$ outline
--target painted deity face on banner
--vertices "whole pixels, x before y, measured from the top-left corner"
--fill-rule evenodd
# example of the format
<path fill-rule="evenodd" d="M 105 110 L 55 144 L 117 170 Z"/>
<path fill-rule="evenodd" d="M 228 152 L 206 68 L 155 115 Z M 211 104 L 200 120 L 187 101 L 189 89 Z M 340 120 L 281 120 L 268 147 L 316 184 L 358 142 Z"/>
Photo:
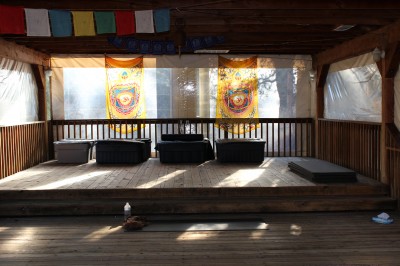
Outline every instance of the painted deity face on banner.
<path fill-rule="evenodd" d="M 243 112 L 251 105 L 253 96 L 250 84 L 242 80 L 241 74 L 239 71 L 235 75 L 234 74 L 235 78 L 233 82 L 227 86 L 226 91 L 224 95 L 224 103 L 227 109 L 237 114 L 239 114 Z"/>

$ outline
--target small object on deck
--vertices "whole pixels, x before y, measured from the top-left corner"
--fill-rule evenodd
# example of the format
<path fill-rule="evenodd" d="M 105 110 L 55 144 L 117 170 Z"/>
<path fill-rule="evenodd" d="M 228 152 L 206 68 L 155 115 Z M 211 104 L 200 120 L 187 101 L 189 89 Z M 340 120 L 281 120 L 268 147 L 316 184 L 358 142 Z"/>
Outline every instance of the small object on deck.
<path fill-rule="evenodd" d="M 89 160 L 92 159 L 92 148 L 94 143 L 94 139 L 61 139 L 63 140 L 53 142 L 56 156 L 58 163 L 64 163 L 81 164 L 88 163 Z"/>
<path fill-rule="evenodd" d="M 131 215 L 131 207 L 129 203 L 130 202 L 126 202 L 125 206 L 124 207 L 124 221 L 128 221 L 127 220 Z"/>
<path fill-rule="evenodd" d="M 383 212 L 382 213 L 374 217 L 372 217 L 372 221 L 376 222 L 377 223 L 385 224 L 389 224 L 393 223 L 393 219 L 391 218 L 390 217 L 387 213 Z"/>
<path fill-rule="evenodd" d="M 148 222 L 146 217 L 140 216 L 133 216 L 129 217 L 128 217 L 126 221 L 123 223 L 123 227 L 125 230 L 126 231 L 132 231 L 139 230 L 148 225 Z"/>

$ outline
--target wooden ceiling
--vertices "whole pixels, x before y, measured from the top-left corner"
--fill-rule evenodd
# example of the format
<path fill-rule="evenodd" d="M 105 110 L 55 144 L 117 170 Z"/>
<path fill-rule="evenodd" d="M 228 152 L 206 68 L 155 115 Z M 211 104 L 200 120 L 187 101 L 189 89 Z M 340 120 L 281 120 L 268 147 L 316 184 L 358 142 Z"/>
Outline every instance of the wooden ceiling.
<path fill-rule="evenodd" d="M 165 8 L 171 9 L 171 31 L 167 33 L 143 34 L 136 34 L 131 36 L 139 39 L 154 40 L 177 40 L 178 25 L 184 20 L 184 31 L 187 37 L 206 36 L 223 36 L 226 40 L 221 44 L 216 45 L 211 49 L 227 49 L 233 54 L 309 54 L 314 55 L 346 41 L 368 33 L 395 22 L 400 18 L 400 1 L 390 0 L 281 0 L 82 0 L 78 1 L 74 0 L 0 0 L 0 4 L 22 6 L 28 8 L 37 8 L 75 10 L 89 10 L 93 11 L 104 10 L 143 10 Z M 94 37 L 67 37 L 63 38 L 47 37 L 30 37 L 18 35 L 0 35 L 4 39 L 49 54 L 59 53 L 63 54 L 78 53 L 92 54 L 107 53 L 129 53 L 123 49 L 119 49 L 108 43 L 107 38 L 112 35 L 98 35 Z M 339 25 L 355 25 L 351 29 L 344 31 L 334 31 Z"/>

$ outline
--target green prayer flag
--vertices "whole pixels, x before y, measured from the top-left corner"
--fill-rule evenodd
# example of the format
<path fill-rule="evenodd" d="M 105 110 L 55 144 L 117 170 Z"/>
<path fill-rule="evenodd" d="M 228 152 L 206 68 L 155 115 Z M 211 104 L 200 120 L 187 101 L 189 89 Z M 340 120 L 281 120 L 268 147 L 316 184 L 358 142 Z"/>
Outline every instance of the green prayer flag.
<path fill-rule="evenodd" d="M 116 26 L 114 12 L 110 12 L 96 11 L 95 13 L 94 11 L 96 23 L 97 34 L 112 33 L 116 33 Z"/>

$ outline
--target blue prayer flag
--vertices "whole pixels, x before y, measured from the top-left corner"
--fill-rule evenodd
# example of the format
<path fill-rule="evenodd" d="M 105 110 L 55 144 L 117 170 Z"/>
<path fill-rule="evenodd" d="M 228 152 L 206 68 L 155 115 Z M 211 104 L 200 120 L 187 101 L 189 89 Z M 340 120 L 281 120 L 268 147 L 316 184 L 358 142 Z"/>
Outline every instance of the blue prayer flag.
<path fill-rule="evenodd" d="M 153 16 L 155 24 L 155 28 L 156 32 L 166 32 L 170 30 L 170 10 L 168 9 L 159 9 L 153 11 Z"/>
<path fill-rule="evenodd" d="M 49 10 L 49 14 L 51 26 L 52 35 L 55 37 L 63 37 L 72 36 L 72 24 L 71 15 L 70 11 L 58 10 Z"/>

